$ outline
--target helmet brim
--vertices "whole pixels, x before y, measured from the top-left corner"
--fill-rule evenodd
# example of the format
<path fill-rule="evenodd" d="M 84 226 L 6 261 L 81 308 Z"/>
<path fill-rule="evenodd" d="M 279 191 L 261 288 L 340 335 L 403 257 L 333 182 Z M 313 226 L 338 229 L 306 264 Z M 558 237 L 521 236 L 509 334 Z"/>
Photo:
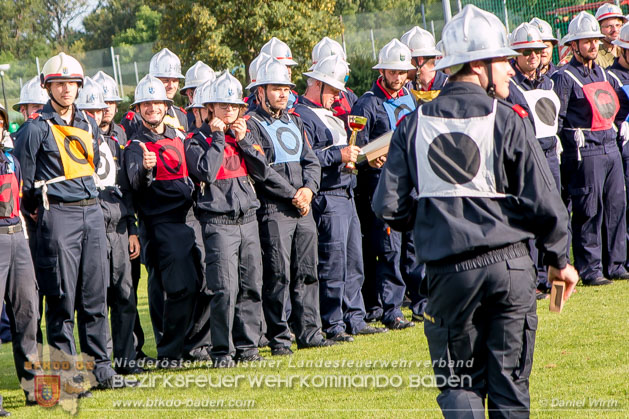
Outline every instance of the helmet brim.
<path fill-rule="evenodd" d="M 161 100 L 148 99 L 146 100 L 142 100 L 133 102 L 130 106 L 131 107 L 133 107 L 140 104 L 140 103 L 151 102 L 163 102 L 167 104 L 167 106 L 170 106 L 174 104 L 174 101 L 169 99 Z"/>
<path fill-rule="evenodd" d="M 418 57 L 432 57 L 441 56 L 443 52 L 441 52 L 435 48 L 428 48 L 430 49 L 426 49 L 411 51 L 411 55 L 413 58 Z"/>
<path fill-rule="evenodd" d="M 518 52 L 510 48 L 502 48 L 495 50 L 483 50 L 467 53 L 449 56 L 445 56 L 436 63 L 434 70 L 442 70 L 457 65 L 479 60 L 483 60 L 495 58 L 511 57 L 521 55 Z"/>
<path fill-rule="evenodd" d="M 561 45 L 565 45 L 570 42 L 577 41 L 583 39 L 602 39 L 605 37 L 599 32 L 586 32 L 588 33 L 584 33 L 577 35 L 572 35 L 574 36 L 567 35 L 562 39 L 561 44 Z"/>
<path fill-rule="evenodd" d="M 405 71 L 415 70 L 415 68 L 412 64 L 400 63 L 381 63 L 383 64 L 378 64 L 372 67 L 372 69 L 377 70 L 398 70 L 402 71 L 407 70 Z"/>
<path fill-rule="evenodd" d="M 319 73 L 314 71 L 310 72 L 301 73 L 305 76 L 319 81 L 343 92 L 347 92 L 344 84 L 324 74 Z"/>

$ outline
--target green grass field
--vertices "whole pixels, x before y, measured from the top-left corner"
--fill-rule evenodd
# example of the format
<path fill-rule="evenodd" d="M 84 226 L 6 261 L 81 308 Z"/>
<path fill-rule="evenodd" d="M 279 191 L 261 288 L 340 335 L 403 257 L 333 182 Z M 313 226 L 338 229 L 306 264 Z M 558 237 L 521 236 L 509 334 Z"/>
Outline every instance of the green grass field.
<path fill-rule="evenodd" d="M 429 381 L 433 369 L 423 364 L 430 360 L 423 328 L 420 323 L 416 328 L 373 336 L 358 337 L 355 342 L 327 348 L 296 351 L 292 357 L 271 357 L 268 348 L 260 352 L 269 360 L 280 361 L 280 365 L 252 366 L 221 370 L 204 367 L 186 369 L 173 372 L 155 371 L 144 374 L 156 384 L 152 387 L 93 392 L 94 398 L 79 401 L 79 417 L 157 417 L 161 418 L 206 417 L 418 417 L 441 417 L 435 398 L 439 392 L 434 388 L 414 387 L 419 375 Z M 539 323 L 534 365 L 531 380 L 531 417 L 556 418 L 628 418 L 629 411 L 629 282 L 625 281 L 601 288 L 579 288 L 560 315 L 548 312 L 548 299 L 538 303 Z M 38 406 L 25 408 L 23 395 L 15 375 L 10 344 L 3 344 L 0 355 L 0 390 L 4 398 L 4 407 L 12 412 L 14 417 L 62 417 L 68 414 L 58 406 L 45 410 Z M 150 323 L 144 282 L 141 286 L 141 316 L 147 339 L 146 352 L 152 356 L 156 355 Z M 357 368 L 333 364 L 344 362 L 380 362 L 386 360 L 416 364 L 396 367 L 373 366 Z M 329 361 L 332 365 L 303 365 L 315 361 Z M 202 380 L 181 388 L 187 378 Z M 240 382 L 237 387 L 228 387 L 236 378 Z M 268 380 L 258 385 L 248 380 Z M 285 378 L 287 382 L 277 382 L 278 377 Z M 120 403 L 137 403 L 125 407 Z M 343 375 L 350 382 L 342 383 Z M 298 377 L 308 377 L 301 383 Z"/>

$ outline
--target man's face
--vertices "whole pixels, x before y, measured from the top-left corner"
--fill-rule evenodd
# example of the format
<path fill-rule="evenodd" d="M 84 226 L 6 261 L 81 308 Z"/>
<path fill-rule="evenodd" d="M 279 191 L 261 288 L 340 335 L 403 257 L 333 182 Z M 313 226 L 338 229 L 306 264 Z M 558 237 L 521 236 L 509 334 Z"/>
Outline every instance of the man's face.
<path fill-rule="evenodd" d="M 162 82 L 164 85 L 166 91 L 166 95 L 168 99 L 173 100 L 175 96 L 179 89 L 179 79 L 177 78 L 172 78 L 158 77 Z"/>
<path fill-rule="evenodd" d="M 28 119 L 29 116 L 43 108 L 43 105 L 37 104 L 28 104 L 24 105 L 20 105 L 20 109 L 19 110 L 22 115 L 23 115 L 25 120 Z"/>
<path fill-rule="evenodd" d="M 609 18 L 603 20 L 600 24 L 601 33 L 605 36 L 605 40 L 611 43 L 611 41 L 618 39 L 620 33 L 620 29 L 623 23 L 621 19 L 617 18 Z"/>
<path fill-rule="evenodd" d="M 543 49 L 541 53 L 541 63 L 542 67 L 544 67 L 548 65 L 552 59 L 553 47 L 553 43 L 550 41 L 544 41 L 546 48 Z"/>
<path fill-rule="evenodd" d="M 101 109 L 95 109 L 91 110 L 86 110 L 86 112 L 90 114 L 95 120 L 98 126 L 99 125 L 100 126 L 102 122 L 103 118 L 103 110 Z"/>
<path fill-rule="evenodd" d="M 572 44 L 573 53 L 576 49 L 584 59 L 591 60 L 595 60 L 598 55 L 599 39 L 595 38 L 588 39 L 584 39 L 575 41 Z"/>
<path fill-rule="evenodd" d="M 321 93 L 320 98 L 322 102 L 321 104 L 325 109 L 331 109 L 334 102 L 339 99 L 340 90 L 333 87 L 327 84 L 317 81 L 316 84 L 317 89 L 322 92 Z M 321 91 L 320 88 L 324 89 Z"/>
<path fill-rule="evenodd" d="M 165 115 L 167 110 L 167 106 L 165 102 L 157 101 L 152 101 L 150 102 L 143 102 L 139 104 L 139 108 L 140 114 L 143 119 L 147 121 L 151 124 L 157 124 L 162 121 Z"/>
<path fill-rule="evenodd" d="M 435 57 L 416 57 L 413 59 L 416 67 L 420 67 L 419 70 L 419 76 L 420 82 L 424 84 L 428 84 L 434 79 L 436 71 L 434 70 L 435 62 Z M 409 73 L 409 77 L 413 77 L 413 75 Z"/>
<path fill-rule="evenodd" d="M 286 109 L 289 97 L 291 91 L 289 86 L 277 85 L 267 85 L 258 87 L 258 92 L 263 101 L 260 102 L 264 103 L 264 98 L 268 99 L 271 106 L 276 109 Z"/>
<path fill-rule="evenodd" d="M 384 83 L 386 88 L 394 92 L 397 92 L 403 88 L 407 80 L 408 74 L 407 70 L 387 70 L 380 70 L 380 74 L 382 75 Z"/>
<path fill-rule="evenodd" d="M 47 86 L 51 94 L 59 104 L 63 107 L 67 107 L 71 106 L 74 102 L 77 96 L 79 85 L 77 82 L 65 81 L 53 81 L 49 83 L 48 82 Z"/>
<path fill-rule="evenodd" d="M 186 89 L 185 94 L 188 98 L 189 99 L 188 103 L 191 104 L 193 103 L 193 98 L 195 90 L 196 89 L 191 88 L 187 88 L 189 89 Z"/>
<path fill-rule="evenodd" d="M 516 61 L 519 67 L 524 73 L 528 73 L 537 69 L 541 62 L 541 49 L 526 49 L 518 51 L 522 54 L 516 57 Z"/>
<path fill-rule="evenodd" d="M 103 112 L 102 123 L 104 126 L 108 126 L 113 120 L 117 111 L 117 103 L 115 102 L 106 102 L 107 106 L 107 107 Z"/>
<path fill-rule="evenodd" d="M 497 58 L 492 60 L 491 66 L 492 70 L 492 81 L 495 86 L 495 93 L 497 98 L 506 99 L 509 95 L 509 90 L 510 80 L 515 74 L 515 73 L 508 60 L 508 58 Z M 485 88 L 487 87 L 488 79 L 486 71 L 486 66 L 482 65 L 482 74 L 479 78 L 481 79 L 481 85 Z"/>

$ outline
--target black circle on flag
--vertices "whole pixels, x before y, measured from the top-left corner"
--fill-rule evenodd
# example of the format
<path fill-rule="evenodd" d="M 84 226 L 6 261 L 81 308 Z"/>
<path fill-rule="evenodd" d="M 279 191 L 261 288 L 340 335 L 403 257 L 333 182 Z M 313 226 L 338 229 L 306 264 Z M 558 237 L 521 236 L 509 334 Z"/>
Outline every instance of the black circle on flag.
<path fill-rule="evenodd" d="M 288 128 L 284 127 L 277 128 L 276 135 L 277 139 L 281 147 L 290 155 L 296 155 L 299 150 L 299 138 L 295 134 L 295 133 Z M 283 135 L 287 133 L 289 135 Z"/>
<path fill-rule="evenodd" d="M 557 114 L 557 109 L 554 102 L 550 99 L 545 97 L 541 97 L 535 104 L 535 114 L 539 120 L 541 122 L 545 125 L 554 126 L 556 120 Z"/>
<path fill-rule="evenodd" d="M 87 147 L 83 141 L 78 136 L 71 135 L 64 137 L 64 147 L 67 154 L 72 160 L 79 164 L 83 165 L 88 164 L 87 156 L 88 157 Z M 80 157 L 75 155 L 70 146 L 74 142 L 78 143 L 78 147 L 76 146 L 74 147 L 82 149 L 82 154 Z"/>
<path fill-rule="evenodd" d="M 158 154 L 163 164 L 165 169 L 169 172 L 173 174 L 178 174 L 181 168 L 183 161 L 183 157 L 177 148 L 173 146 L 168 145 L 164 145 L 160 147 Z M 170 165 L 170 160 L 174 160 L 176 164 L 174 167 Z M 166 157 L 169 157 L 168 161 L 167 162 Z M 168 151 L 167 156 L 164 155 Z"/>
<path fill-rule="evenodd" d="M 408 112 L 406 113 L 410 113 L 412 110 L 405 104 L 401 104 L 401 105 L 395 108 L 394 113 L 396 121 L 399 121 L 400 119 L 400 113 L 404 110 Z"/>
<path fill-rule="evenodd" d="M 477 145 L 472 138 L 463 133 L 455 132 L 441 134 L 434 139 L 429 148 L 427 155 L 429 163 L 434 173 L 441 179 L 446 182 L 453 184 L 463 184 L 468 182 L 475 178 L 479 170 L 481 161 L 480 152 Z"/>
<path fill-rule="evenodd" d="M 240 158 L 238 155 L 230 155 L 228 156 L 224 156 L 223 165 L 224 169 L 227 171 L 232 172 L 237 171 L 240 167 L 241 163 Z"/>
<path fill-rule="evenodd" d="M 616 111 L 616 107 L 614 99 L 612 95 L 609 91 L 602 89 L 596 89 L 594 96 L 595 106 L 603 119 L 610 119 L 614 116 Z"/>
<path fill-rule="evenodd" d="M 106 159 L 102 153 L 99 162 L 99 166 L 97 171 L 98 177 L 102 180 L 106 179 L 110 172 L 111 168 L 110 162 L 107 158 Z"/>

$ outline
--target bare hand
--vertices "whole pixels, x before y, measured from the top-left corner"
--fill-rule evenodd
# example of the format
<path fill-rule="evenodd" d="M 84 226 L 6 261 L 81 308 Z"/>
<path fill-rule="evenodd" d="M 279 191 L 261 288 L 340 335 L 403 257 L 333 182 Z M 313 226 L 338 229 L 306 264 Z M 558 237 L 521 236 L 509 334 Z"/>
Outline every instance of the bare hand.
<path fill-rule="evenodd" d="M 155 167 L 157 162 L 157 158 L 155 153 L 148 150 L 147 146 L 144 143 L 140 142 L 140 147 L 142 148 L 143 152 L 143 166 L 146 170 L 150 170 L 154 167 Z"/>
<path fill-rule="evenodd" d="M 374 168 L 378 168 L 378 169 L 382 167 L 386 161 L 386 155 L 384 156 L 382 156 L 372 161 L 368 161 L 369 165 L 370 166 Z"/>
<path fill-rule="evenodd" d="M 29 214 L 29 215 L 33 221 L 37 222 L 38 218 L 38 213 L 37 208 L 36 210 Z"/>
<path fill-rule="evenodd" d="M 313 192 L 309 188 L 303 187 L 298 189 L 292 201 L 293 205 L 297 207 L 301 211 L 309 207 L 313 196 Z"/>
<path fill-rule="evenodd" d="M 566 286 L 563 297 L 563 302 L 567 301 L 575 289 L 575 287 L 579 279 L 579 275 L 575 268 L 572 265 L 568 264 L 565 268 L 561 269 L 549 266 L 548 271 L 548 279 L 551 284 L 555 281 L 561 281 L 565 282 Z"/>
<path fill-rule="evenodd" d="M 247 129 L 246 123 L 244 119 L 240 118 L 238 118 L 232 125 L 231 127 L 234 132 L 236 137 L 235 136 L 236 141 L 240 141 L 241 140 L 245 137 Z"/>
<path fill-rule="evenodd" d="M 344 163 L 353 162 L 355 163 L 359 154 L 361 150 L 358 146 L 352 145 L 351 146 L 347 146 L 341 149 L 341 154 L 342 162 Z"/>
<path fill-rule="evenodd" d="M 139 240 L 137 235 L 129 235 L 129 251 L 130 255 L 129 256 L 130 260 L 136 259 L 140 254 L 140 245 Z"/>
<path fill-rule="evenodd" d="M 212 132 L 225 132 L 227 128 L 226 124 L 220 119 L 215 117 L 210 121 L 210 127 Z"/>

